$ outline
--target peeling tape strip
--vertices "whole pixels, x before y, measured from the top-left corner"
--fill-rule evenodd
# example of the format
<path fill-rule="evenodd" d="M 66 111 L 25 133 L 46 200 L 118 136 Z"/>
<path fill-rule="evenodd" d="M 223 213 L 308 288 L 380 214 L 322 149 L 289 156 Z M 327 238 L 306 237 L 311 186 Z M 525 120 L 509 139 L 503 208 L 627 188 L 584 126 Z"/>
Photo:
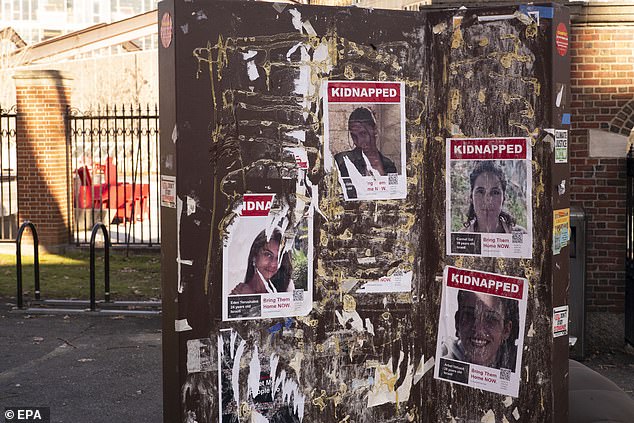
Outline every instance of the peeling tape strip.
<path fill-rule="evenodd" d="M 520 5 L 519 11 L 526 14 L 537 11 L 539 14 L 540 18 L 553 19 L 554 15 L 554 8 L 552 7 L 539 6 L 525 5 Z"/>
<path fill-rule="evenodd" d="M 317 34 L 309 20 L 303 22 L 303 27 L 307 34 L 311 36 L 316 36 Z"/>
<path fill-rule="evenodd" d="M 513 398 L 510 396 L 506 396 L 504 400 L 502 402 L 506 408 L 511 406 L 513 402 Z"/>
<path fill-rule="evenodd" d="M 178 129 L 176 124 L 175 123 L 171 136 L 171 138 L 174 143 L 176 143 L 178 139 Z"/>
<path fill-rule="evenodd" d="M 421 361 L 414 375 L 414 384 L 418 383 L 423 376 L 435 365 L 435 358 L 433 357 L 429 358 L 423 365 L 424 357 L 425 356 L 421 357 Z"/>
<path fill-rule="evenodd" d="M 279 13 L 283 12 L 283 11 L 286 7 L 286 5 L 282 3 L 274 3 L 272 7 Z"/>
<path fill-rule="evenodd" d="M 569 113 L 564 113 L 562 116 L 562 124 L 569 125 L 571 124 L 571 114 Z"/>
<path fill-rule="evenodd" d="M 510 14 L 506 14 L 508 15 L 496 15 L 478 16 L 478 22 L 487 22 L 503 20 L 510 20 L 515 18 L 517 16 Z"/>
<path fill-rule="evenodd" d="M 515 419 L 515 420 L 519 420 L 520 416 L 519 412 L 517 408 L 517 406 L 513 411 L 513 413 L 512 414 Z"/>
<path fill-rule="evenodd" d="M 181 332 L 188 331 L 193 329 L 188 323 L 187 319 L 182 319 L 180 320 L 175 320 L 175 331 L 177 332 Z"/>
<path fill-rule="evenodd" d="M 271 327 L 269 327 L 268 332 L 272 334 L 274 334 L 282 330 L 283 325 L 281 324 L 283 323 L 278 323 Z"/>
<path fill-rule="evenodd" d="M 183 293 L 183 287 L 181 277 L 181 269 L 182 265 L 181 261 L 180 238 L 180 227 L 182 215 L 183 202 L 180 197 L 176 197 L 176 206 L 177 212 L 176 227 L 176 231 L 177 241 L 176 239 L 177 247 L 177 256 L 176 260 L 178 264 L 177 269 L 177 275 L 178 293 Z"/>

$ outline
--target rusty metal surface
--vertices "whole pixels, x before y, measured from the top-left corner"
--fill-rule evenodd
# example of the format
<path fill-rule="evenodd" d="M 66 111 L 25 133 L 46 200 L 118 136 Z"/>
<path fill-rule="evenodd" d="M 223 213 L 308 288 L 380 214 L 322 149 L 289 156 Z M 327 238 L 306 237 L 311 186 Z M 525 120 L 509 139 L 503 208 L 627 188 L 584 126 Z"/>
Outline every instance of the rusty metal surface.
<path fill-rule="evenodd" d="M 217 356 L 209 371 L 187 373 L 187 340 L 206 339 L 215 353 L 223 329 L 232 330 L 262 357 L 278 357 L 277 370 L 296 380 L 295 401 L 303 400 L 302 412 L 280 413 L 269 421 L 380 422 L 425 421 L 558 421 L 568 410 L 556 410 L 567 397 L 565 373 L 554 369 L 568 364 L 552 337 L 552 307 L 559 304 L 568 284 L 562 269 L 555 278 L 552 250 L 553 209 L 566 207 L 566 200 L 552 199 L 562 174 L 555 173 L 552 145 L 544 129 L 556 127 L 552 107 L 552 19 L 541 19 L 539 26 L 517 13 L 515 6 L 485 10 L 408 12 L 227 2 L 184 2 L 173 10 L 175 36 L 169 48 L 161 48 L 161 125 L 163 174 L 176 176 L 178 199 L 195 198 L 197 211 L 190 215 L 179 209 L 162 207 L 164 328 L 165 421 L 218 421 L 219 378 Z M 284 171 L 295 172 L 295 158 L 283 149 L 295 143 L 283 135 L 290 130 L 304 131 L 309 164 L 309 179 L 319 192 L 319 212 L 314 215 L 314 310 L 306 317 L 225 322 L 221 318 L 223 239 L 235 205 L 244 192 L 273 192 L 295 205 L 294 181 L 279 177 Z M 441 290 L 439 277 L 445 264 L 528 278 L 529 295 L 519 399 L 435 380 L 430 370 L 414 383 L 414 376 L 435 353 Z M 533 259 L 488 258 L 445 256 L 445 138 L 462 135 L 470 137 L 529 136 L 533 142 Z M 406 93 L 407 199 L 345 202 L 335 175 L 324 172 L 322 143 L 323 117 L 319 103 L 319 83 L 328 79 L 405 81 Z M 412 293 L 352 294 L 343 288 L 345 279 L 375 280 L 396 267 L 413 270 Z M 396 393 L 396 400 L 368 408 L 369 391 L 380 386 Z M 308 66 L 313 95 L 297 95 L 295 85 L 302 66 Z M 243 398 L 247 398 L 249 364 L 247 360 L 232 382 Z M 242 54 L 257 51 L 256 67 L 261 77 L 250 81 Z M 337 318 L 344 311 L 360 316 L 363 325 Z M 174 321 L 185 319 L 191 330 L 174 333 Z M 483 22 L 477 18 L 484 15 L 509 15 L 513 17 Z M 239 409 L 240 421 L 248 421 L 250 410 Z M 288 52 L 298 45 L 306 49 L 307 55 Z M 164 167 L 171 153 L 174 167 Z M 159 11 L 159 20 L 168 6 L 164 3 Z M 318 47 L 328 54 L 317 59 Z M 566 248 L 557 259 L 568 257 Z"/>

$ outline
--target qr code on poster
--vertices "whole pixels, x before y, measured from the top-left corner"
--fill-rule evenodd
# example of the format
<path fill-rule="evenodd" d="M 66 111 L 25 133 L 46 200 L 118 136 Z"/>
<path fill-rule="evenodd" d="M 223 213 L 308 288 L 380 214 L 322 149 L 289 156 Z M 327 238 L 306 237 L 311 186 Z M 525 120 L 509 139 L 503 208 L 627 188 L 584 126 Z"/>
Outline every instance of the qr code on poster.
<path fill-rule="evenodd" d="M 512 235 L 512 243 L 522 243 L 523 241 L 523 233 L 521 232 L 513 232 Z"/>
<path fill-rule="evenodd" d="M 500 369 L 500 379 L 506 381 L 510 381 L 511 377 L 511 370 L 509 369 Z"/>
<path fill-rule="evenodd" d="M 398 185 L 398 174 L 396 173 L 391 173 L 389 174 L 388 175 L 388 184 L 391 185 Z"/>
<path fill-rule="evenodd" d="M 293 293 L 293 300 L 296 302 L 303 302 L 304 300 L 304 290 L 302 289 L 298 289 L 300 290 L 294 290 Z"/>

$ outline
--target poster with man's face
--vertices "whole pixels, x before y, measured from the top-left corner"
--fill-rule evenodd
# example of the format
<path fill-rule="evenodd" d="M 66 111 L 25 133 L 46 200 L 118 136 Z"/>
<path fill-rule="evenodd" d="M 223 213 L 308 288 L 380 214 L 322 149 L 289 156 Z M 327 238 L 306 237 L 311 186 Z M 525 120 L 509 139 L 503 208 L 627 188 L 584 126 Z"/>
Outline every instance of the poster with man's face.
<path fill-rule="evenodd" d="M 517 397 L 519 390 L 528 287 L 526 279 L 447 266 L 444 271 L 442 299 L 436 353 L 437 358 L 434 373 L 434 378 L 506 395 Z"/>
<path fill-rule="evenodd" d="M 322 95 L 324 107 L 324 164 L 327 172 L 336 171 L 342 188 L 344 197 L 346 201 L 365 200 L 406 199 L 407 189 L 405 154 L 405 97 L 404 82 L 356 81 L 326 81 Z"/>
<path fill-rule="evenodd" d="M 448 255 L 466 255 L 486 257 L 532 258 L 532 183 L 531 144 L 529 138 L 449 138 L 446 145 L 446 246 Z"/>
<path fill-rule="evenodd" d="M 312 308 L 313 243 L 313 208 L 297 200 L 294 210 L 280 195 L 267 194 L 244 194 L 242 201 L 236 208 L 233 222 L 228 226 L 223 249 L 223 321 L 307 315 Z"/>

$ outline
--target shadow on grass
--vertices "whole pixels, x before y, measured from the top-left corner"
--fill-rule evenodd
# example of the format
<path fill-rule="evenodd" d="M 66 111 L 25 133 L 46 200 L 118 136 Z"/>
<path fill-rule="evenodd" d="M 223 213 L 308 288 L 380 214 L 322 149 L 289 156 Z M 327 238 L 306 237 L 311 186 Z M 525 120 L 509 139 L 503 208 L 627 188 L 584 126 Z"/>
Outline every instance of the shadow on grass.
<path fill-rule="evenodd" d="M 63 255 L 40 254 L 40 285 L 41 299 L 90 299 L 90 257 L 88 251 L 74 251 Z M 110 291 L 112 300 L 160 300 L 160 253 L 140 255 L 124 256 L 117 253 L 110 253 Z M 0 254 L 0 296 L 4 297 L 15 298 L 17 294 L 17 280 L 16 257 L 10 254 Z M 23 278 L 22 283 L 25 302 L 34 299 L 34 269 L 32 256 L 22 255 Z M 98 250 L 96 256 L 95 277 L 97 301 L 104 298 L 104 261 L 103 250 Z"/>

